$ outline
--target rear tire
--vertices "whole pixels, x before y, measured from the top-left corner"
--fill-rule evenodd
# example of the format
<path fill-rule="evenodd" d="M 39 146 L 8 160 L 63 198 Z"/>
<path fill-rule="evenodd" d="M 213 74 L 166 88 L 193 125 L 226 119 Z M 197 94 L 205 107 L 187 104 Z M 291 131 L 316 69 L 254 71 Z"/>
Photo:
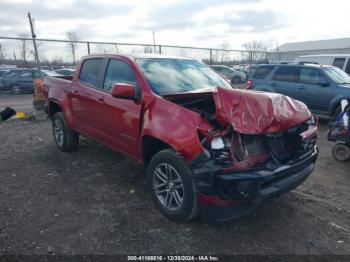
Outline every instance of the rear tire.
<path fill-rule="evenodd" d="M 184 222 L 190 220 L 198 214 L 198 204 L 195 186 L 192 177 L 192 173 L 190 167 L 171 149 L 166 149 L 155 154 L 151 160 L 147 170 L 147 182 L 153 201 L 163 215 L 170 220 L 176 222 Z"/>
<path fill-rule="evenodd" d="M 334 145 L 332 149 L 332 155 L 335 160 L 339 161 L 344 162 L 350 159 L 350 147 L 344 144 L 338 143 Z"/>
<path fill-rule="evenodd" d="M 78 145 L 79 137 L 78 133 L 70 129 L 69 128 L 66 123 L 63 112 L 59 112 L 55 113 L 52 119 L 52 128 L 54 140 L 56 145 L 59 150 L 63 152 L 67 152 L 72 151 L 76 149 Z"/>

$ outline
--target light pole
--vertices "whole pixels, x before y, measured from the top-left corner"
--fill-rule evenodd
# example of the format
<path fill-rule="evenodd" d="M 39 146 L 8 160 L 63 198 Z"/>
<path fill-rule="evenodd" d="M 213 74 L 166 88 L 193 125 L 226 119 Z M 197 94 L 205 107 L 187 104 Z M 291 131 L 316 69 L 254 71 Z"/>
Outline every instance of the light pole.
<path fill-rule="evenodd" d="M 33 22 L 33 18 L 32 20 L 31 15 L 29 11 L 28 13 L 28 17 L 30 25 L 32 37 L 34 49 L 36 64 L 37 64 L 37 68 L 38 68 L 40 74 L 41 69 L 40 67 L 40 63 L 38 53 L 36 42 L 35 37 L 36 39 L 36 36 L 34 31 Z"/>
<path fill-rule="evenodd" d="M 155 35 L 154 31 L 152 31 L 153 37 L 153 43 L 154 49 L 154 53 L 156 53 L 155 39 Z"/>

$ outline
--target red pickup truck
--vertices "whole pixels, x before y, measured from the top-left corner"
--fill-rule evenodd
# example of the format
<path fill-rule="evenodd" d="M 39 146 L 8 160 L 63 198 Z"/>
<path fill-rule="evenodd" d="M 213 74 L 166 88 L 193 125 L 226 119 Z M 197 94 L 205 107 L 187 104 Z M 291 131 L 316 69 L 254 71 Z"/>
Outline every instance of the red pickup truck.
<path fill-rule="evenodd" d="M 258 206 L 272 198 L 292 190 L 304 181 L 313 170 L 318 153 L 316 145 L 317 126 L 309 110 L 303 103 L 282 95 L 276 94 L 234 89 L 214 71 L 201 62 L 185 58 L 158 56 L 95 55 L 83 58 L 71 80 L 48 77 L 44 79 L 43 90 L 46 111 L 52 120 L 53 137 L 58 149 L 65 152 L 77 149 L 79 135 L 90 137 L 143 163 L 147 168 L 147 180 L 150 192 L 157 207 L 168 218 L 177 222 L 187 221 L 200 213 L 205 221 L 222 221 L 234 218 L 252 211 Z"/>

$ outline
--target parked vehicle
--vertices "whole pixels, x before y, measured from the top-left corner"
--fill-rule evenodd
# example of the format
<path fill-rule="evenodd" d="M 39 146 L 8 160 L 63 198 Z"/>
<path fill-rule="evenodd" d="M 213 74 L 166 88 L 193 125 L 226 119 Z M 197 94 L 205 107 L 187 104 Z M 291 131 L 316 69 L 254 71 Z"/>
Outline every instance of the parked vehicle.
<path fill-rule="evenodd" d="M 55 72 L 62 75 L 69 76 L 73 76 L 75 71 L 74 69 L 66 68 L 62 69 L 58 69 L 53 71 Z"/>
<path fill-rule="evenodd" d="M 2 88 L 2 81 L 1 80 L 3 76 L 7 74 L 10 70 L 11 69 L 8 69 L 4 68 L 6 69 L 0 68 L 0 91 Z"/>
<path fill-rule="evenodd" d="M 62 76 L 52 71 L 46 70 L 41 70 L 41 74 L 37 69 L 12 69 L 1 78 L 1 90 L 9 91 L 10 93 L 14 94 L 29 93 L 33 93 L 34 87 L 34 78 L 40 78 L 46 76 L 52 76 L 59 77 Z"/>
<path fill-rule="evenodd" d="M 332 157 L 338 161 L 346 161 L 350 159 L 350 104 L 348 100 L 343 100 L 341 104 L 342 104 L 342 111 L 334 122 L 330 122 L 328 131 L 327 136 L 328 141 L 337 142 L 332 148 Z"/>
<path fill-rule="evenodd" d="M 294 60 L 297 62 L 312 62 L 317 63 L 323 65 L 332 65 L 337 67 L 341 69 L 347 73 L 348 74 L 350 74 L 350 54 L 325 54 L 323 55 L 307 55 L 299 56 Z"/>
<path fill-rule="evenodd" d="M 343 71 L 336 67 L 330 66 L 325 66 L 313 64 L 297 63 L 299 64 L 271 64 L 258 66 L 252 76 L 247 82 L 247 88 L 250 89 L 283 94 L 305 103 L 313 113 L 317 114 L 323 117 L 335 119 L 341 110 L 340 105 L 340 101 L 344 99 L 350 99 L 350 77 Z"/>
<path fill-rule="evenodd" d="M 50 77 L 44 78 L 43 89 L 46 111 L 52 120 L 53 137 L 58 149 L 63 152 L 77 149 L 80 133 L 90 137 L 144 164 L 147 168 L 147 179 L 149 190 L 156 205 L 167 218 L 177 222 L 186 221 L 200 213 L 205 221 L 221 221 L 234 218 L 252 211 L 261 204 L 293 189 L 303 182 L 312 172 L 318 153 L 315 143 L 317 127 L 311 113 L 304 104 L 284 96 L 234 89 L 216 73 L 204 64 L 195 60 L 152 55 L 127 56 L 119 55 L 88 56 L 82 59 L 78 66 L 72 81 Z"/>
<path fill-rule="evenodd" d="M 227 66 L 219 65 L 211 65 L 212 68 L 219 73 L 224 75 L 228 78 L 230 79 L 232 84 L 236 84 L 245 82 L 247 79 L 245 74 L 246 73 L 235 70 Z"/>

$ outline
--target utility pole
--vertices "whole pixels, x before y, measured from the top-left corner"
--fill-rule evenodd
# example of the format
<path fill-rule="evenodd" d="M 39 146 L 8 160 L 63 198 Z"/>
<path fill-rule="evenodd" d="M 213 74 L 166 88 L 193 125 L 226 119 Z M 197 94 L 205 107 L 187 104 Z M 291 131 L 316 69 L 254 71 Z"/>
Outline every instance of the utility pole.
<path fill-rule="evenodd" d="M 41 70 L 40 67 L 40 62 L 39 60 L 37 47 L 35 37 L 36 39 L 35 31 L 34 33 L 33 21 L 31 17 L 31 15 L 29 11 L 28 13 L 28 17 L 30 25 L 32 37 L 34 49 L 35 57 L 36 62 L 38 70 L 39 70 L 39 74 Z"/>
<path fill-rule="evenodd" d="M 4 58 L 2 47 L 1 43 L 0 45 L 0 52 L 1 64 L 3 64 L 5 59 Z"/>
<path fill-rule="evenodd" d="M 155 39 L 155 35 L 154 31 L 152 31 L 153 35 L 153 43 L 154 49 L 154 53 L 156 53 Z"/>

